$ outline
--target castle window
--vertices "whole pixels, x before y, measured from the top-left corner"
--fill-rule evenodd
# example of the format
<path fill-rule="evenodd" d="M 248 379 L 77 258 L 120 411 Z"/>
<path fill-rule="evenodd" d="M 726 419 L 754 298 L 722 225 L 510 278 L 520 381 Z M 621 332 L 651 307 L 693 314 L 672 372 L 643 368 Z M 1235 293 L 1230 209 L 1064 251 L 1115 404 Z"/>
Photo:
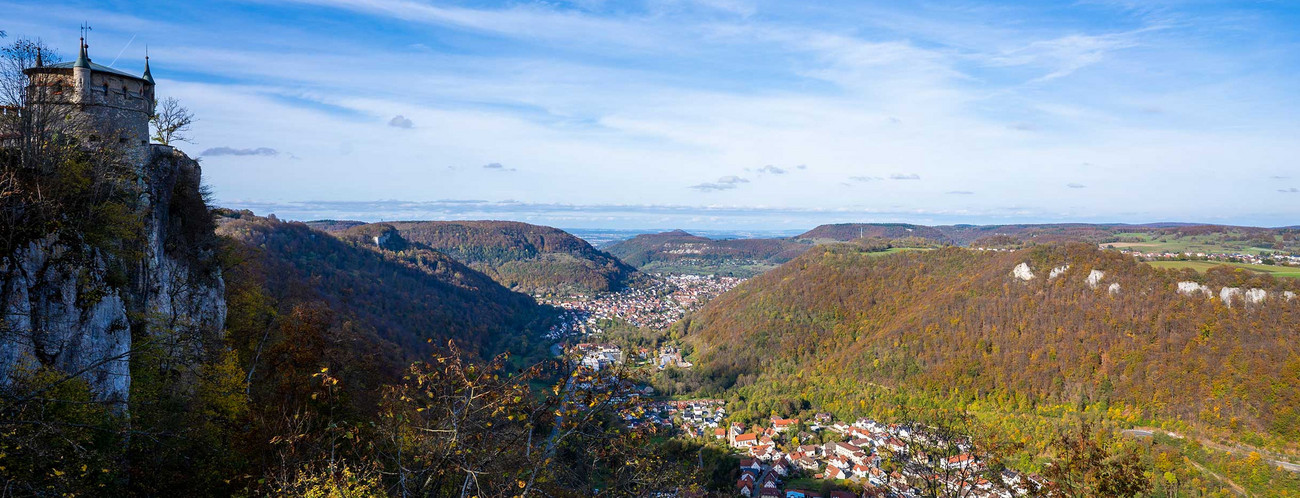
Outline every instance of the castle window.
<path fill-rule="evenodd" d="M 61 94 L 63 90 L 62 83 L 57 81 L 54 85 L 53 92 L 55 94 Z"/>
<path fill-rule="evenodd" d="M 109 88 L 107 83 L 103 83 L 102 88 L 103 89 L 103 93 L 107 96 L 109 92 Z"/>

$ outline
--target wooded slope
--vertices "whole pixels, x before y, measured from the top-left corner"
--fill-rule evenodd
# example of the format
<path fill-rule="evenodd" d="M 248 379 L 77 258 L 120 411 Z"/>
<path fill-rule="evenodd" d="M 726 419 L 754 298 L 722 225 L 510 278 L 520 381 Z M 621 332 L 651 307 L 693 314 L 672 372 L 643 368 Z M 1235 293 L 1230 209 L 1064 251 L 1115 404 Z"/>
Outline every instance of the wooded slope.
<path fill-rule="evenodd" d="M 695 374 L 706 389 L 775 381 L 797 375 L 812 385 L 866 383 L 991 399 L 1025 408 L 1037 403 L 1113 403 L 1136 407 L 1152 418 L 1178 419 L 1234 432 L 1254 432 L 1285 441 L 1300 441 L 1300 348 L 1295 339 L 1300 327 L 1300 298 L 1286 300 L 1283 291 L 1300 292 L 1300 282 L 1219 268 L 1204 274 L 1157 270 L 1122 255 L 1079 244 L 1068 246 L 1044 246 L 1013 252 L 990 252 L 951 248 L 878 257 L 851 245 L 824 245 L 713 300 L 684 324 L 687 337 L 698 352 Z M 1217 297 L 1223 286 L 1262 289 L 1270 293 L 1263 303 L 1247 304 L 1238 296 L 1230 306 Z M 1180 280 L 1206 284 L 1216 297 L 1178 294 Z M 1012 276 L 1012 269 L 1025 262 L 1037 276 L 1026 282 Z M 1085 281 L 1093 269 L 1106 273 L 1095 288 Z M 1048 272 L 1067 264 L 1070 268 L 1053 279 Z"/>
<path fill-rule="evenodd" d="M 581 239 L 556 228 L 509 221 L 407 221 L 382 224 L 395 227 L 405 239 L 422 244 L 443 253 L 488 275 L 506 287 L 528 293 L 594 293 L 621 289 L 636 277 L 636 269 L 597 249 Z M 335 222 L 311 222 L 338 232 L 353 229 L 357 225 Z"/>

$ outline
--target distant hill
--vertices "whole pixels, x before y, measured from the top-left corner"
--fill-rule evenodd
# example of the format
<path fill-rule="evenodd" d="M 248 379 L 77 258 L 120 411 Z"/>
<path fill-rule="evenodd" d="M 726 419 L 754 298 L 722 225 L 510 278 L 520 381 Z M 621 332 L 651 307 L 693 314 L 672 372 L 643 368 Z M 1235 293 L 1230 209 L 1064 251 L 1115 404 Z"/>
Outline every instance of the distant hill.
<path fill-rule="evenodd" d="M 1143 419 L 1178 420 L 1243 439 L 1300 449 L 1300 392 L 1288 387 L 1300 382 L 1300 350 L 1290 346 L 1300 325 L 1300 300 L 1285 293 L 1300 294 L 1300 282 L 1219 267 L 1206 273 L 1157 270 L 1130 257 L 1084 244 L 1040 246 L 1008 253 L 951 248 L 880 256 L 852 244 L 821 245 L 713 300 L 683 323 L 682 331 L 695 352 L 694 386 L 706 394 L 739 388 L 759 417 L 771 406 L 798 406 L 801 399 L 813 406 L 849 413 L 884 404 L 874 386 L 926 394 L 928 400 L 976 400 L 1011 411 L 1033 411 L 1035 406 L 1073 406 Z M 1260 289 L 1268 297 L 1249 305 L 1243 297 L 1247 289 Z M 1026 281 L 1013 276 L 1013 269 L 1024 263 L 1034 277 Z M 1179 282 L 1193 282 L 1206 287 L 1179 294 Z M 1224 287 L 1239 288 L 1229 304 L 1219 297 Z"/>
<path fill-rule="evenodd" d="M 418 243 L 445 254 L 486 274 L 508 288 L 527 293 L 587 294 L 621 289 L 636 278 L 636 269 L 593 247 L 585 241 L 559 229 L 510 221 L 407 221 L 376 224 L 395 228 L 405 240 Z M 319 221 L 308 224 L 339 233 L 346 233 L 368 225 L 356 225 L 349 222 Z"/>
<path fill-rule="evenodd" d="M 913 237 L 925 238 L 937 242 L 946 242 L 950 240 L 949 236 L 937 228 L 920 225 L 906 224 L 871 223 L 847 223 L 822 225 L 797 236 L 796 238 L 817 241 L 847 241 L 859 238 L 882 238 L 891 239 Z"/>
<path fill-rule="evenodd" d="M 893 239 L 917 237 L 939 243 L 963 246 L 1002 247 L 1071 242 L 1126 245 L 1151 251 L 1232 253 L 1238 252 L 1281 251 L 1300 252 L 1299 234 L 1295 228 L 1269 228 L 1179 223 L 1157 223 L 1140 225 L 1071 223 L 1049 224 L 965 225 L 928 226 L 905 224 L 850 223 L 822 225 L 796 237 L 817 242 L 848 241 L 860 238 L 878 238 Z"/>
<path fill-rule="evenodd" d="M 716 240 L 694 235 L 682 230 L 653 234 L 644 234 L 609 245 L 607 251 L 627 263 L 647 272 L 701 273 L 710 274 L 730 274 L 738 276 L 751 276 L 765 271 L 792 259 L 813 245 L 811 241 L 781 238 L 759 239 L 736 239 Z"/>
<path fill-rule="evenodd" d="M 233 273 L 231 287 L 256 286 L 277 303 L 323 302 L 340 323 L 348 323 L 362 336 L 371 336 L 392 354 L 402 357 L 401 361 L 422 357 L 432 344 L 443 345 L 451 338 L 470 351 L 489 355 L 508 349 L 529 349 L 528 336 L 548 314 L 548 309 L 537 305 L 531 297 L 508 290 L 485 275 L 441 253 L 403 239 L 395 228 L 383 224 L 357 225 L 332 236 L 301 223 L 281 222 L 244 213 L 225 213 L 217 232 L 232 243 L 232 250 L 241 261 Z"/>

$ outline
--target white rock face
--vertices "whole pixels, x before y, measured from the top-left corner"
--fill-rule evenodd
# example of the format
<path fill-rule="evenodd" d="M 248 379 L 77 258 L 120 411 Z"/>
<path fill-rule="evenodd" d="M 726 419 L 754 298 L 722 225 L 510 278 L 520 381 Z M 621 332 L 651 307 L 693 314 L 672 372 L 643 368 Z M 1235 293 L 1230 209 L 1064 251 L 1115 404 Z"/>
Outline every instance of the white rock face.
<path fill-rule="evenodd" d="M 1212 292 L 1209 287 L 1196 282 L 1186 281 L 1178 282 L 1178 293 L 1183 295 L 1192 296 L 1198 294 L 1202 294 L 1206 296 L 1211 296 Z"/>
<path fill-rule="evenodd" d="M 1086 281 L 1090 288 L 1097 289 L 1101 281 L 1105 276 L 1105 272 L 1103 271 L 1094 269 L 1090 271 Z"/>
<path fill-rule="evenodd" d="M 1257 304 L 1266 300 L 1268 295 L 1267 291 L 1257 288 L 1253 288 L 1248 290 L 1244 293 L 1245 299 L 1248 304 Z"/>
<path fill-rule="evenodd" d="M 1064 265 L 1052 269 L 1049 274 L 1049 279 L 1053 279 L 1059 276 L 1065 272 L 1070 268 L 1070 265 Z"/>
<path fill-rule="evenodd" d="M 126 402 L 130 387 L 129 356 L 131 332 L 125 304 L 117 290 L 108 289 L 104 281 L 103 260 L 96 254 L 89 265 L 69 265 L 59 259 L 67 252 L 47 237 L 15 252 L 13 259 L 0 261 L 0 270 L 11 278 L 0 280 L 5 298 L 3 311 L 7 327 L 5 340 L 0 342 L 0 383 L 7 382 L 17 370 L 39 365 L 51 366 L 65 372 L 86 371 L 80 375 L 103 400 Z"/>
<path fill-rule="evenodd" d="M 1121 289 L 1120 284 L 1116 283 L 1111 283 L 1108 287 L 1108 293 L 1114 295 L 1119 293 Z"/>
<path fill-rule="evenodd" d="M 1240 288 L 1230 287 L 1225 287 L 1221 289 L 1219 296 L 1222 301 L 1230 307 L 1234 298 L 1241 296 L 1242 292 Z"/>
<path fill-rule="evenodd" d="M 95 396 L 125 410 L 131 382 L 128 354 L 132 347 L 132 335 L 157 338 L 159 346 L 176 361 L 175 370 L 184 373 L 185 367 L 197 367 L 205 342 L 220 340 L 227 310 L 224 283 L 212 249 L 168 244 L 169 238 L 182 240 L 183 234 L 169 233 L 176 225 L 170 205 L 178 185 L 199 185 L 199 163 L 170 148 L 155 147 L 145 172 L 145 244 L 138 259 L 114 262 L 127 268 L 129 282 L 109 284 L 110 256 L 89 247 L 74 252 L 54 235 L 35 241 L 15 252 L 10 259 L 0 260 L 0 310 L 6 333 L 0 336 L 0 385 L 7 384 L 20 369 L 39 365 L 78 375 L 87 381 Z"/>
<path fill-rule="evenodd" d="M 1027 263 L 1021 263 L 1013 269 L 1012 275 L 1017 278 L 1023 281 L 1028 281 L 1034 279 L 1035 276 Z"/>
<path fill-rule="evenodd" d="M 1286 301 L 1290 301 L 1296 297 L 1295 293 L 1291 291 L 1283 291 L 1283 296 Z"/>

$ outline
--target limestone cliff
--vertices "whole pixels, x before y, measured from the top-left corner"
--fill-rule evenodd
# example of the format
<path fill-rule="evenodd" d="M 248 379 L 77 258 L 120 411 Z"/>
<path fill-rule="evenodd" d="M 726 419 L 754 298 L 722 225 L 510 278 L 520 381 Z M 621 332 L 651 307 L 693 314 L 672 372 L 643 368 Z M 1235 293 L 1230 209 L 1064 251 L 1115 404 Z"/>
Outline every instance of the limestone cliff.
<path fill-rule="evenodd" d="M 31 242 L 0 261 L 0 373 L 0 384 L 40 366 L 82 377 L 100 399 L 125 403 L 131 386 L 131 354 L 146 344 L 174 359 L 172 368 L 180 372 L 197 363 L 212 342 L 220 338 L 226 311 L 224 283 L 216 259 L 216 243 L 212 221 L 202 197 L 199 164 L 172 147 L 149 146 L 148 157 L 139 171 L 141 199 L 136 208 L 142 223 L 136 250 L 114 256 L 80 242 L 71 247 L 58 232 Z"/>

